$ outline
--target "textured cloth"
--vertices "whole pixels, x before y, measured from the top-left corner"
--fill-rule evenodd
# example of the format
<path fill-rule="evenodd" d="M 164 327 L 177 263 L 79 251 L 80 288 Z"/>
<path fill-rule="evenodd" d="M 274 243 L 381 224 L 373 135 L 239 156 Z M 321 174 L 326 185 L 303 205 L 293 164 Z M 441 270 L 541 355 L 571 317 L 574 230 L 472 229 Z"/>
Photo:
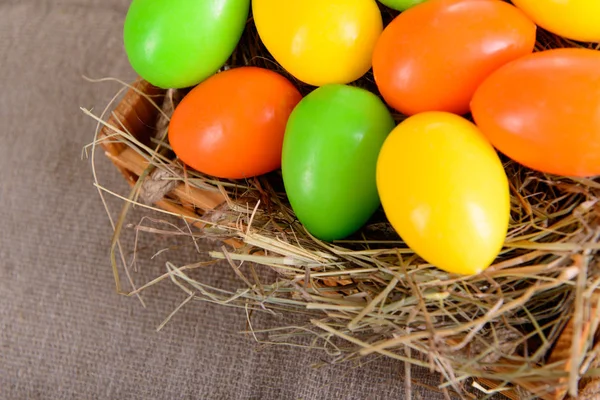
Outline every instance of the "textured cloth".
<path fill-rule="evenodd" d="M 109 258 L 111 227 L 93 182 L 90 160 L 82 158 L 82 148 L 92 141 L 95 123 L 78 109 L 84 107 L 100 112 L 120 86 L 113 83 L 91 84 L 81 76 L 100 77 L 113 76 L 129 82 L 135 77 L 122 50 L 121 33 L 128 0 L 2 0 L 0 6 L 0 225 L 0 399 L 72 398 L 85 399 L 404 399 L 403 363 L 377 359 L 363 366 L 350 365 L 310 368 L 322 359 L 322 353 L 299 348 L 262 346 L 240 331 L 247 329 L 245 312 L 201 302 L 188 303 L 158 334 L 155 329 L 187 295 L 167 281 L 144 292 L 145 309 L 137 299 L 116 294 Z M 165 272 L 165 259 L 181 263 L 203 258 L 190 246 L 164 253 L 151 260 L 152 254 L 175 243 L 172 238 L 140 235 L 136 282 L 142 283 Z M 103 185 L 124 194 L 129 190 L 117 170 L 98 152 L 97 172 Z M 213 285 L 240 285 L 232 270 L 224 265 L 203 270 L 202 280 Z M 435 399 L 444 398 L 415 386 L 415 398 Z M 259 316 L 260 326 L 277 326 L 281 317 Z M 439 379 L 413 369 L 421 382 L 435 386 Z M 110 197 L 110 208 L 117 212 L 121 203 Z M 142 217 L 139 209 L 130 220 Z M 205 251 L 210 244 L 199 244 Z M 131 240 L 124 247 L 131 250 Z"/>

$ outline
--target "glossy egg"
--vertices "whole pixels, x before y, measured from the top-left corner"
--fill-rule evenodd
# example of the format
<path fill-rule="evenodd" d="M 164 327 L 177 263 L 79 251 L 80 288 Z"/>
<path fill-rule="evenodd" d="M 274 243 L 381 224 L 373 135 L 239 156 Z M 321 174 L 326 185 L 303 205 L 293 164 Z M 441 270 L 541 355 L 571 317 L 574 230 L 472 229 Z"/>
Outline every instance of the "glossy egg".
<path fill-rule="evenodd" d="M 252 5 L 254 18 L 259 35 L 268 50 L 283 67 L 296 78 L 310 85 L 319 86 L 332 83 L 345 84 L 358 79 L 370 69 L 373 49 L 383 27 L 381 14 L 375 0 L 253 0 Z"/>
<path fill-rule="evenodd" d="M 250 0 L 203 0 L 199 1 L 179 0 L 132 0 L 124 23 L 124 45 L 130 64 L 139 75 L 152 84 L 164 88 L 179 88 L 190 87 L 197 84 L 210 76 L 223 66 L 234 50 L 244 30 L 250 8 Z"/>
<path fill-rule="evenodd" d="M 512 0 L 514 4 L 525 12 L 536 24 L 545 29 L 561 36 L 575 40 L 589 42 L 600 42 L 600 1 L 596 0 Z"/>
<path fill-rule="evenodd" d="M 216 74 L 194 88 L 177 107 L 170 121 L 168 137 L 171 146 L 176 154 L 184 163 L 200 172 L 220 178 L 242 179 L 267 173 L 280 168 L 283 137 L 287 121 L 292 110 L 301 99 L 301 94 L 287 79 L 273 71 L 255 67 L 241 67 Z"/>
<path fill-rule="evenodd" d="M 374 52 L 373 63 L 374 77 L 381 94 L 389 105 L 407 115 L 428 111 L 444 111 L 463 114 L 468 112 L 471 98 L 479 84 L 493 71 L 510 61 L 532 52 L 535 44 L 536 26 L 520 10 L 505 2 L 494 0 L 429 0 L 403 12 L 388 25 L 378 41 Z"/>
<path fill-rule="evenodd" d="M 427 0 L 379 0 L 381 3 L 391 8 L 399 11 L 403 11 L 411 7 L 426 1 Z"/>
<path fill-rule="evenodd" d="M 409 247 L 429 263 L 448 272 L 462 274 L 477 274 L 489 266 L 499 254 L 506 236 L 509 221 L 510 205 L 508 180 L 500 160 L 494 149 L 475 125 L 460 116 L 444 112 L 425 112 L 408 118 L 395 128 L 384 143 L 377 164 L 377 184 L 384 211 L 391 224 Z"/>
<path fill-rule="evenodd" d="M 479 127 L 497 149 L 523 165 L 547 173 L 571 176 L 585 176 L 600 175 L 600 51 L 585 49 L 570 48 L 551 50 L 535 53 L 506 65 L 491 75 L 476 92 L 472 104 L 473 117 Z"/>
<path fill-rule="evenodd" d="M 305 97 L 294 110 L 287 125 L 283 147 L 282 170 L 285 189 L 294 212 L 299 220 L 310 233 L 321 240 L 330 241 L 344 238 L 360 229 L 368 220 L 380 205 L 376 184 L 375 173 L 377 158 L 382 144 L 395 123 L 384 103 L 375 95 L 361 88 L 332 84 L 317 89 Z"/>

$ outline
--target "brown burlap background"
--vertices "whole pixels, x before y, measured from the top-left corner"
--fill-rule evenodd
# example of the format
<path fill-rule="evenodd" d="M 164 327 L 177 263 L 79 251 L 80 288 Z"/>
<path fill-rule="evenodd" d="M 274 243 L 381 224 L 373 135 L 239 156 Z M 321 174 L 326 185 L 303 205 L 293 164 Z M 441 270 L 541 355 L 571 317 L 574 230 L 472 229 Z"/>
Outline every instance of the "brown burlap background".
<path fill-rule="evenodd" d="M 129 0 L 0 0 L 0 399 L 72 398 L 86 399 L 403 399 L 403 365 L 385 360 L 375 361 L 362 367 L 330 366 L 317 370 L 310 368 L 322 354 L 301 349 L 274 347 L 263 348 L 238 331 L 245 329 L 245 313 L 204 303 L 192 303 L 182 309 L 160 334 L 154 330 L 186 296 L 170 284 L 161 284 L 145 294 L 146 309 L 135 299 L 116 295 L 109 260 L 110 227 L 92 180 L 89 161 L 81 158 L 82 147 L 91 141 L 95 124 L 78 110 L 80 106 L 101 110 L 119 85 L 86 83 L 80 76 L 134 78 L 121 47 L 121 28 Z M 170 238 L 143 238 L 138 283 L 163 272 L 166 258 L 181 262 L 202 258 L 189 246 L 176 254 L 172 251 L 152 262 L 147 259 L 152 252 L 173 243 Z M 106 186 L 125 193 L 126 185 L 110 163 L 102 158 L 98 164 L 98 173 Z M 227 286 L 237 279 L 228 266 L 205 270 L 205 282 Z M 421 371 L 414 371 L 421 381 L 435 386 L 437 378 L 428 377 Z M 259 317 L 259 324 L 275 326 L 278 317 Z M 415 388 L 426 400 L 443 397 Z M 111 200 L 111 205 L 118 211 L 119 202 Z"/>

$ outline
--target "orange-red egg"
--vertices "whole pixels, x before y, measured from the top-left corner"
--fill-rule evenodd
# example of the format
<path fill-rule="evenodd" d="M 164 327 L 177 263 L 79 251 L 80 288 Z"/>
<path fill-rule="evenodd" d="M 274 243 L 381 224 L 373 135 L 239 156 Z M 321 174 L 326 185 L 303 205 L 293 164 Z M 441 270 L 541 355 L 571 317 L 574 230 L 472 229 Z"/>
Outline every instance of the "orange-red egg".
<path fill-rule="evenodd" d="M 169 141 L 175 153 L 184 163 L 200 172 L 220 178 L 239 179 L 252 177 L 270 172 L 280 167 L 283 140 L 286 124 L 290 114 L 301 98 L 299 91 L 284 77 L 273 71 L 255 67 L 241 67 L 219 73 L 211 77 L 194 88 L 177 107 L 172 117 L 169 128 Z"/>
<path fill-rule="evenodd" d="M 468 112 L 470 100 L 478 85 L 493 71 L 508 62 L 532 52 L 535 44 L 536 26 L 519 9 L 505 2 L 494 0 L 428 0 L 403 12 L 388 25 L 379 39 L 374 51 L 373 64 L 374 77 L 381 94 L 390 106 L 407 115 L 428 111 L 443 111 L 463 114 Z"/>
<path fill-rule="evenodd" d="M 471 106 L 474 119 L 481 130 L 498 150 L 527 167 L 547 173 L 570 176 L 587 176 L 600 175 L 600 51 L 578 48 L 569 48 L 538 52 L 505 65 L 486 79 L 476 92 Z"/>

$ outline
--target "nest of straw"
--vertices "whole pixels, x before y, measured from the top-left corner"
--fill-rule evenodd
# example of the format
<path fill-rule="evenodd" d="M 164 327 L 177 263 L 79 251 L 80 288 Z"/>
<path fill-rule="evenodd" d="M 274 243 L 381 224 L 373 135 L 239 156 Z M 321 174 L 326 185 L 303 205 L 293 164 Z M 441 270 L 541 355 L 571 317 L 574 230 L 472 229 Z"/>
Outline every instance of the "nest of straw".
<path fill-rule="evenodd" d="M 195 298 L 250 310 L 301 313 L 305 327 L 279 327 L 266 332 L 270 342 L 297 342 L 327 352 L 330 362 L 345 362 L 374 354 L 395 359 L 406 364 L 410 388 L 410 365 L 430 368 L 444 377 L 439 389 L 466 398 L 490 398 L 498 393 L 512 399 L 561 399 L 568 395 L 585 399 L 599 399 L 600 347 L 597 336 L 600 319 L 600 178 L 578 179 L 540 174 L 506 159 L 505 168 L 510 181 L 512 213 L 509 232 L 503 249 L 493 266 L 477 276 L 454 276 L 425 263 L 401 241 L 380 211 L 359 233 L 346 240 L 327 244 L 314 238 L 300 225 L 287 201 L 279 172 L 246 181 L 217 180 L 187 168 L 174 156 L 165 137 L 170 114 L 186 92 L 172 90 L 162 91 L 139 79 L 107 118 L 84 111 L 99 122 L 99 131 L 90 147 L 101 145 L 132 186 L 130 194 L 112 194 L 124 200 L 112 243 L 111 257 L 118 290 L 132 296 L 163 280 L 175 282 L 188 296 L 184 304 Z M 192 258 L 183 267 L 167 263 L 168 272 L 132 291 L 122 290 L 117 257 L 126 214 L 131 207 L 147 208 L 180 218 L 184 232 L 194 239 L 206 238 L 220 241 L 209 257 L 227 262 L 239 277 L 240 289 L 228 290 L 205 285 L 199 268 L 207 265 Z M 297 81 L 278 66 L 261 43 L 251 20 L 239 46 L 225 67 L 252 65 L 276 70 L 297 84 L 304 95 L 314 89 Z M 583 46 L 539 30 L 537 49 Z M 371 74 L 354 83 L 377 93 Z M 385 18 L 390 21 L 396 14 L 385 8 Z M 479 390 L 476 395 L 470 394 L 466 384 Z M 108 192 L 94 177 L 101 194 Z M 261 270 L 275 271 L 264 276 Z"/>

